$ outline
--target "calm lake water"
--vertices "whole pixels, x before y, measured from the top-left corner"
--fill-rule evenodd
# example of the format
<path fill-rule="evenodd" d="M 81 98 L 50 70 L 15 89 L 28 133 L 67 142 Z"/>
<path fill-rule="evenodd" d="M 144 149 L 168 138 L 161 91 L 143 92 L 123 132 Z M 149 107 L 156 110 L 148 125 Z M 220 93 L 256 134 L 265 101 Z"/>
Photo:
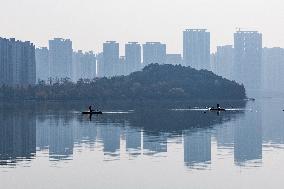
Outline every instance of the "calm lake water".
<path fill-rule="evenodd" d="M 84 103 L 59 103 L 37 104 L 33 103 L 17 104 L 6 104 L 0 106 L 0 188 L 7 189 L 79 189 L 90 189 L 97 188 L 114 189 L 118 188 L 131 189 L 137 188 L 146 189 L 174 189 L 192 188 L 213 189 L 244 188 L 249 189 L 283 188 L 284 154 L 284 99 L 276 98 L 264 98 L 251 102 L 228 102 L 221 104 L 231 110 L 219 114 L 202 110 L 207 105 L 204 103 L 156 104 L 146 105 L 124 105 L 120 104 L 99 106 L 103 111 L 103 115 L 89 117 L 81 115 L 81 111 L 90 104 Z M 212 106 L 214 102 L 207 106 Z"/>

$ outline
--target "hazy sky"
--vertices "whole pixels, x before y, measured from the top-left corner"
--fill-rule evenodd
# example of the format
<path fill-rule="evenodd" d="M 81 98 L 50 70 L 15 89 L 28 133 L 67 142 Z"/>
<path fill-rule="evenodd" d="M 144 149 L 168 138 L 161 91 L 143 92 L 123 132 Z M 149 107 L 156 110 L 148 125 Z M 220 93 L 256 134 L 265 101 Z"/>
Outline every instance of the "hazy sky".
<path fill-rule="evenodd" d="M 98 51 L 102 49 L 102 43 L 107 40 L 116 40 L 122 44 L 128 41 L 137 41 L 143 43 L 146 41 L 160 41 L 167 44 L 168 53 L 175 53 L 182 52 L 182 31 L 187 28 L 207 28 L 211 33 L 211 49 L 214 50 L 216 45 L 232 44 L 233 40 L 233 32 L 239 27 L 249 30 L 258 30 L 263 33 L 263 41 L 264 45 L 269 47 L 276 46 L 284 47 L 284 0 L 0 0 L 0 37 L 14 37 L 21 40 L 29 40 L 33 42 L 38 46 L 47 46 L 49 39 L 55 37 L 71 38 L 73 42 L 73 48 L 77 49 Z"/>

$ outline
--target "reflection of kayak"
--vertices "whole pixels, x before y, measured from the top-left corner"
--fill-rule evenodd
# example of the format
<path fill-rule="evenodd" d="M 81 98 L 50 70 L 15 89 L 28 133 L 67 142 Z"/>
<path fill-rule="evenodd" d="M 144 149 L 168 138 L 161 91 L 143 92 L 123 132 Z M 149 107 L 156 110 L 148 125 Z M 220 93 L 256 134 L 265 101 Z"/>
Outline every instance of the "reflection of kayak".
<path fill-rule="evenodd" d="M 223 108 L 209 108 L 209 111 L 227 111 Z"/>
<path fill-rule="evenodd" d="M 89 112 L 91 111 L 84 111 L 86 112 L 82 112 L 82 114 L 86 114 L 90 115 L 95 114 L 102 114 L 102 112 L 100 111 L 95 111 Z"/>

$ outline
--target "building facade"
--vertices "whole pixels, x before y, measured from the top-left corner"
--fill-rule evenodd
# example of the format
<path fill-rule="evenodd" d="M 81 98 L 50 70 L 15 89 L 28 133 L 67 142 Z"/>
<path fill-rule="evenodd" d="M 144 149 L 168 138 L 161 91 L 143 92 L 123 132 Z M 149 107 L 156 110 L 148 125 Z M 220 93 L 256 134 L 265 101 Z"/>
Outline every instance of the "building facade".
<path fill-rule="evenodd" d="M 41 48 L 36 48 L 35 52 L 36 62 L 36 80 L 42 80 L 47 81 L 50 76 L 49 56 L 49 51 L 47 47 L 43 47 Z"/>
<path fill-rule="evenodd" d="M 110 77 L 113 76 L 117 75 L 119 63 L 119 43 L 118 43 L 114 41 L 108 41 L 103 44 L 103 66 L 100 68 L 104 69 L 101 71 L 102 76 Z"/>
<path fill-rule="evenodd" d="M 210 32 L 207 32 L 206 29 L 186 29 L 188 30 L 183 31 L 183 53 L 184 63 L 186 66 L 190 66 L 196 69 L 205 69 L 209 70 L 210 68 Z"/>
<path fill-rule="evenodd" d="M 284 80 L 284 75 L 283 77 L 284 69 L 284 48 L 275 47 L 273 48 L 263 48 L 263 52 L 262 55 L 263 59 L 262 76 L 262 88 L 266 91 L 275 92 L 279 92 L 284 93 L 284 84 L 283 86 Z"/>
<path fill-rule="evenodd" d="M 119 65 L 117 67 L 116 71 L 116 75 L 122 76 L 123 75 L 128 75 L 127 67 L 126 62 L 126 57 L 124 56 L 120 56 L 119 59 Z"/>
<path fill-rule="evenodd" d="M 54 38 L 53 40 L 49 40 L 49 57 L 50 73 L 50 77 L 55 78 L 68 78 L 72 79 L 73 75 L 71 74 L 73 73 L 72 68 L 72 52 L 73 54 L 72 45 L 72 41 L 69 39 Z"/>
<path fill-rule="evenodd" d="M 166 45 L 159 42 L 146 42 L 146 44 L 143 44 L 143 66 L 146 66 L 152 63 L 165 64 L 166 62 Z"/>
<path fill-rule="evenodd" d="M 80 50 L 77 52 L 73 52 L 73 56 L 72 60 L 73 64 L 73 81 L 76 82 L 80 79 L 94 79 L 96 76 L 97 69 L 96 62 L 96 56 L 94 52 L 93 51 L 85 52 L 84 54 L 84 52 Z"/>
<path fill-rule="evenodd" d="M 262 51 L 262 34 L 256 31 L 237 31 L 234 35 L 234 70 L 233 68 L 234 76 L 234 80 L 240 83 L 244 84 L 248 96 L 254 96 L 258 94 L 261 87 Z"/>
<path fill-rule="evenodd" d="M 217 46 L 217 51 L 215 55 L 215 73 L 227 79 L 233 79 L 232 74 L 233 76 L 233 70 L 234 54 L 234 50 L 232 45 L 226 45 L 224 46 Z"/>
<path fill-rule="evenodd" d="M 16 40 L 13 38 L 10 39 L 0 38 L 0 85 L 19 86 L 23 86 L 34 85 L 36 81 L 36 72 L 35 51 L 35 46 L 28 41 L 24 42 Z"/>
<path fill-rule="evenodd" d="M 136 42 L 130 42 L 125 45 L 125 74 L 127 75 L 133 72 L 137 71 L 141 69 L 141 45 Z"/>
<path fill-rule="evenodd" d="M 99 53 L 96 55 L 97 67 L 97 77 L 104 77 L 104 72 L 103 74 L 104 69 L 103 58 L 103 53 L 101 53 L 103 52 Z"/>
<path fill-rule="evenodd" d="M 166 64 L 177 65 L 182 65 L 182 58 L 181 54 L 166 54 Z"/>

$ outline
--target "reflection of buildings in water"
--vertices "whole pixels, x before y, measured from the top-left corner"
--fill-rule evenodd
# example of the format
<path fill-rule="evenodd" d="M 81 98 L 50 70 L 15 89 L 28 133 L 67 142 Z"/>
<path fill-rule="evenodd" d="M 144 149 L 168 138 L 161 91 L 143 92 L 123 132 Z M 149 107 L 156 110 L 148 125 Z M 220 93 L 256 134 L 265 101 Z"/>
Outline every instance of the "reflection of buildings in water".
<path fill-rule="evenodd" d="M 229 148 L 233 149 L 234 145 L 234 121 L 231 121 L 231 122 L 220 125 L 217 127 L 216 128 L 216 133 L 217 147 L 221 149 L 224 149 Z"/>
<path fill-rule="evenodd" d="M 16 163 L 21 160 L 32 159 L 36 152 L 36 122 L 34 117 L 28 113 L 23 113 L 13 112 L 13 114 L 0 113 L 0 158 L 1 164 L 10 164 Z"/>
<path fill-rule="evenodd" d="M 59 119 L 52 117 L 43 121 L 38 121 L 37 124 L 37 147 L 40 149 L 44 149 L 48 148 L 50 157 L 51 158 L 55 160 L 67 159 L 69 157 L 73 155 L 74 140 L 73 131 L 73 127 L 68 124 L 62 119 L 58 118 Z"/>
<path fill-rule="evenodd" d="M 211 160 L 211 133 L 206 130 L 197 130 L 195 131 L 187 131 L 183 134 L 184 146 L 184 161 L 186 165 L 190 167 L 194 167 L 195 165 L 204 163 L 208 164 Z"/>
<path fill-rule="evenodd" d="M 58 160 L 67 158 L 73 154 L 74 144 L 81 145 L 82 143 L 89 144 L 91 149 L 95 149 L 95 144 L 97 133 L 97 127 L 94 127 L 93 123 L 88 121 L 77 124 L 77 120 L 73 119 L 69 119 L 67 121 L 59 117 L 47 117 L 44 119 L 37 119 L 37 148 L 40 150 L 49 149 L 50 157 Z"/>
<path fill-rule="evenodd" d="M 37 119 L 37 146 L 39 150 L 45 149 L 49 149 L 49 153 L 50 157 L 54 160 L 68 159 L 69 157 L 73 155 L 74 145 L 79 149 L 82 144 L 88 144 L 91 150 L 95 149 L 95 144 L 97 139 L 103 143 L 104 148 L 104 152 L 111 155 L 115 156 L 118 154 L 114 154 L 120 149 L 120 128 L 112 125 L 108 123 L 108 125 L 102 124 L 97 125 L 93 122 L 87 121 L 81 121 L 78 125 L 78 120 L 74 118 L 75 119 L 63 119 L 66 118 L 59 115 L 48 117 L 44 119 Z"/>
<path fill-rule="evenodd" d="M 152 133 L 148 133 L 144 132 L 143 135 L 143 146 L 144 154 L 149 154 L 158 153 L 167 152 L 167 138 L 166 134 L 162 133 L 156 134 L 158 135 L 153 135 Z"/>
<path fill-rule="evenodd" d="M 48 149 L 50 142 L 50 121 L 52 120 L 48 119 L 37 119 L 36 122 L 36 128 L 37 126 L 36 133 L 36 145 L 38 150 L 41 150 Z"/>
<path fill-rule="evenodd" d="M 50 142 L 49 151 L 50 157 L 57 160 L 64 159 L 68 158 L 69 156 L 73 155 L 74 140 L 73 133 L 73 128 L 71 125 L 65 124 L 61 121 L 63 120 L 59 120 L 58 122 L 51 122 L 50 128 L 51 126 L 50 133 Z"/>
<path fill-rule="evenodd" d="M 117 126 L 110 124 L 106 125 L 103 125 L 99 127 L 98 128 L 98 140 L 101 140 L 103 144 L 103 149 L 104 153 L 110 155 L 114 156 L 118 156 L 119 155 L 118 153 L 120 149 L 120 142 L 121 128 Z"/>
<path fill-rule="evenodd" d="M 262 127 L 263 135 L 263 142 L 267 145 L 268 145 L 272 147 L 283 147 L 284 143 L 284 119 L 280 119 L 278 118 L 283 118 L 283 111 L 278 111 L 282 109 L 283 109 L 283 100 L 282 103 L 277 100 L 264 100 L 261 102 L 262 112 L 262 119 L 263 129 Z M 271 107 L 275 110 L 277 111 L 271 111 Z"/>
<path fill-rule="evenodd" d="M 235 164 L 240 165 L 244 165 L 246 162 L 254 160 L 261 160 L 262 158 L 262 128 L 260 108 L 259 106 L 256 106 L 255 110 L 251 112 L 246 112 L 245 116 L 237 120 L 235 127 L 234 134 L 234 154 Z"/>
<path fill-rule="evenodd" d="M 74 123 L 74 125 L 79 125 L 75 127 L 74 128 L 74 140 L 78 145 L 85 144 L 89 144 L 89 148 L 92 150 L 94 150 L 95 146 L 95 142 L 97 137 L 97 128 L 94 124 L 93 122 L 87 121 L 85 122 L 81 122 L 80 124 Z"/>
<path fill-rule="evenodd" d="M 130 127 L 126 127 L 125 130 L 125 134 L 126 148 L 127 152 L 131 153 L 129 154 L 135 153 L 136 155 L 138 151 L 141 150 L 141 130 L 132 128 Z"/>

